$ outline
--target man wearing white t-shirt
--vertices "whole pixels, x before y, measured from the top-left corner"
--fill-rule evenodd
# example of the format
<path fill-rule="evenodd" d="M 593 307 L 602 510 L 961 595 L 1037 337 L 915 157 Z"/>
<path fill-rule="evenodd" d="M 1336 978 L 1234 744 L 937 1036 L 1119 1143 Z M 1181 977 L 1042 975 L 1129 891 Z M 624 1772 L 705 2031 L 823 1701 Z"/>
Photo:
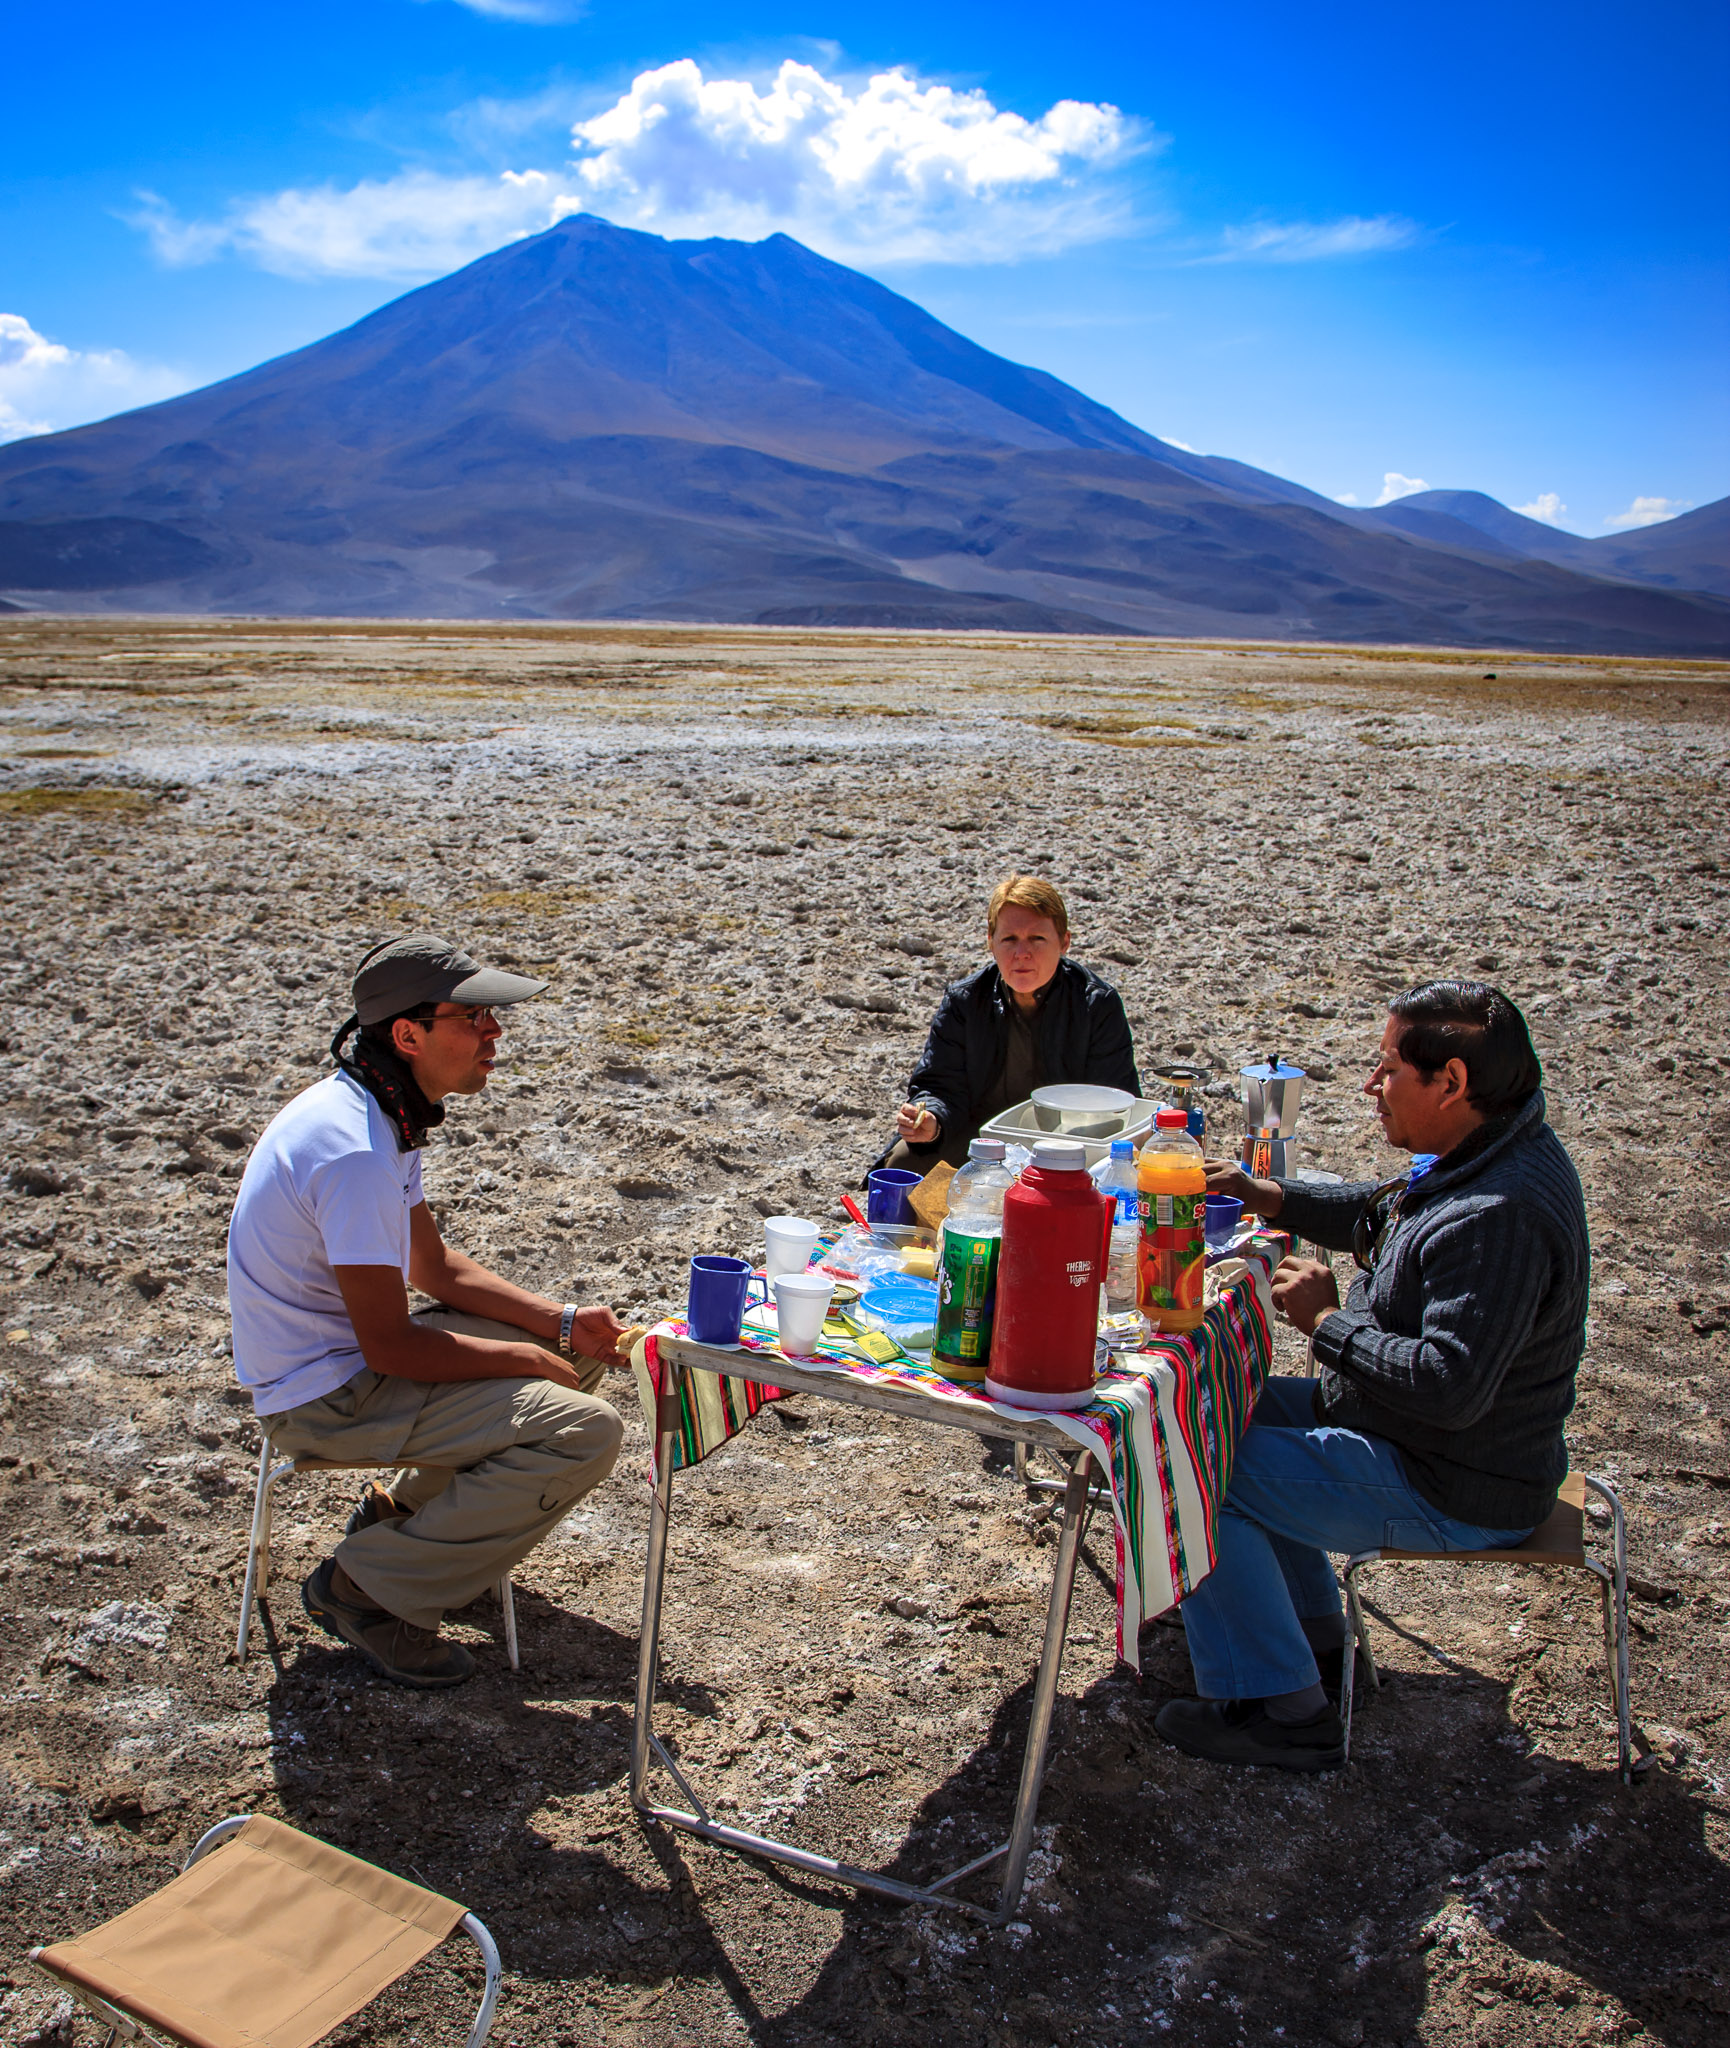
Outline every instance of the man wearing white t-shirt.
<path fill-rule="evenodd" d="M 273 1120 L 250 1156 L 230 1226 L 228 1266 L 236 1370 L 278 1448 L 291 1455 L 405 1467 L 389 1488 L 369 1487 L 338 1550 L 303 1585 L 307 1613 L 391 1678 L 420 1687 L 457 1685 L 473 1673 L 469 1652 L 438 1637 L 441 1619 L 507 1574 L 613 1467 L 622 1432 L 619 1416 L 594 1394 L 624 1328 L 609 1308 L 563 1306 L 522 1289 L 445 1245 L 421 1193 L 420 1146 L 451 1095 L 480 1093 L 494 1068 L 500 1008 L 542 993 L 545 983 L 487 968 L 431 934 L 375 947 L 353 984 L 354 1011 L 331 1045 L 339 1070 L 303 1092 Z M 411 1316 L 410 1284 L 443 1306 Z"/>

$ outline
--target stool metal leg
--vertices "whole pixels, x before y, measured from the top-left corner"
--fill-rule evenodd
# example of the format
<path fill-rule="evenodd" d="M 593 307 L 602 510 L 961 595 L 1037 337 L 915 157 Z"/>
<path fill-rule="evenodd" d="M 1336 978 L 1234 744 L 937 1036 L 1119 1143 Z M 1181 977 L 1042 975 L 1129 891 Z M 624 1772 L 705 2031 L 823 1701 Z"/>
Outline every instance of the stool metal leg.
<path fill-rule="evenodd" d="M 511 1576 L 508 1572 L 498 1583 L 498 1592 L 501 1606 L 506 1647 L 509 1665 L 513 1672 L 520 1671 L 518 1637 L 514 1601 L 514 1590 Z"/>
<path fill-rule="evenodd" d="M 1625 1519 L 1618 1493 L 1608 1481 L 1586 1474 L 1583 1482 L 1609 1506 L 1612 1515 L 1613 1571 L 1602 1579 L 1607 1658 L 1613 1702 L 1617 1722 L 1619 1775 L 1623 1783 L 1631 1782 L 1632 1751 L 1631 1678 L 1627 1605 L 1627 1548 Z"/>
<path fill-rule="evenodd" d="M 1356 1656 L 1359 1648 L 1363 1651 L 1367 1674 L 1373 1686 L 1379 1690 L 1380 1680 L 1369 1639 L 1357 1588 L 1357 1575 L 1365 1565 L 1375 1561 L 1379 1553 L 1371 1551 L 1348 1558 L 1343 1576 L 1349 1623 L 1343 1657 L 1340 1710 L 1344 1733 L 1344 1764 L 1349 1768 L 1355 1691 Z"/>
<path fill-rule="evenodd" d="M 278 1483 L 295 1470 L 292 1458 L 272 1468 L 273 1443 L 268 1433 L 262 1441 L 236 1647 L 237 1664 L 246 1663 L 251 1617 L 255 1601 L 263 1608 L 268 1593 L 270 1544 L 274 1507 L 274 1492 Z"/>

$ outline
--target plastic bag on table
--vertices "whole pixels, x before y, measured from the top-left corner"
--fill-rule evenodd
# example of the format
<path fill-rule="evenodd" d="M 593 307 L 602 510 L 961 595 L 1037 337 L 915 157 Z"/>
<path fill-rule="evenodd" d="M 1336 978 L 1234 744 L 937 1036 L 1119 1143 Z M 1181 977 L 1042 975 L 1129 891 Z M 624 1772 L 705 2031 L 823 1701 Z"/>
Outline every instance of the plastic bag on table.
<path fill-rule="evenodd" d="M 911 1247 L 935 1248 L 936 1234 L 923 1228 L 879 1225 L 865 1228 L 852 1224 L 817 1262 L 818 1269 L 839 1279 L 858 1282 L 861 1286 L 876 1278 L 901 1271 L 903 1254 Z"/>

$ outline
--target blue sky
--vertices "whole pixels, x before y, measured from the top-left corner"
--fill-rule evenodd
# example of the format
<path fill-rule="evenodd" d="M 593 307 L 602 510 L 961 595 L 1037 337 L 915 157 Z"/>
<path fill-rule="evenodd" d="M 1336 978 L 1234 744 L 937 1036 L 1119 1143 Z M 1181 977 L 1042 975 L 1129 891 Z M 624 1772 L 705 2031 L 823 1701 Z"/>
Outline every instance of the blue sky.
<path fill-rule="evenodd" d="M 805 9 L 759 0 L 717 40 L 714 10 L 651 0 L 256 0 L 245 8 L 172 2 L 162 10 L 103 4 L 12 12 L 0 152 L 0 438 L 98 416 L 227 374 L 329 332 L 407 288 L 576 206 L 658 232 L 756 235 L 780 228 L 883 279 L 994 350 L 1053 371 L 1152 431 L 1369 505 L 1415 485 L 1478 488 L 1584 534 L 1616 529 L 1730 492 L 1730 147 L 1730 12 L 1698 1 L 1462 0 L 1450 10 L 1096 1 L 1070 10 L 974 0 Z"/>

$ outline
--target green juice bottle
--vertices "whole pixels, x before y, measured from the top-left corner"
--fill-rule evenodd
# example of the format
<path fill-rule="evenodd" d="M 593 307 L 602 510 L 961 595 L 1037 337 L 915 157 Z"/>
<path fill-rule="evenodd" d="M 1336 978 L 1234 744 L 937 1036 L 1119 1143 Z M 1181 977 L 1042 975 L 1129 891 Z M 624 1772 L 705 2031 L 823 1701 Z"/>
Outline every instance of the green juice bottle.
<path fill-rule="evenodd" d="M 977 1138 L 971 1142 L 969 1161 L 953 1178 L 938 1250 L 937 1269 L 939 1307 L 932 1358 L 934 1367 L 952 1380 L 982 1381 L 987 1377 L 1005 1194 L 1014 1181 L 1004 1164 L 1005 1146 L 1000 1140 Z"/>

